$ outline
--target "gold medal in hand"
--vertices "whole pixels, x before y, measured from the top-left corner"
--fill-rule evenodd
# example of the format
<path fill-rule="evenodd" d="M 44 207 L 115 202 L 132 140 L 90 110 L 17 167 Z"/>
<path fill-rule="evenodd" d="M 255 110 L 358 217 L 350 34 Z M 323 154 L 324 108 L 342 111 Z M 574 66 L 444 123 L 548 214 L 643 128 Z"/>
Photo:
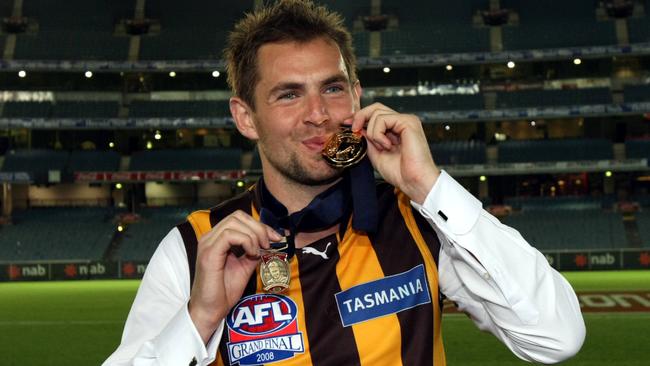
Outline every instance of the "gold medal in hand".
<path fill-rule="evenodd" d="M 367 142 L 360 133 L 355 133 L 349 128 L 343 128 L 330 138 L 323 149 L 322 154 L 323 157 L 329 165 L 338 168 L 343 168 L 351 166 L 361 161 L 366 154 L 367 150 Z"/>
<path fill-rule="evenodd" d="M 262 250 L 259 272 L 263 286 L 263 290 L 272 293 L 281 293 L 287 291 L 290 286 L 290 281 L 291 273 L 288 255 L 286 251 L 288 245 L 285 238 L 279 243 L 274 243 L 275 245 L 284 243 L 283 247 L 276 247 L 272 249 Z"/>

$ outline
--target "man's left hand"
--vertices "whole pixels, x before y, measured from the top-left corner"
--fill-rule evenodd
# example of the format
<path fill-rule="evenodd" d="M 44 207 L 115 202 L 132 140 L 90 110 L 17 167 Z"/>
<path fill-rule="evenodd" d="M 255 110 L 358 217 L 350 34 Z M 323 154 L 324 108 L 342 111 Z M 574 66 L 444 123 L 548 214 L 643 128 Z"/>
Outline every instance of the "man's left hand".
<path fill-rule="evenodd" d="M 375 103 L 356 112 L 352 120 L 352 128 L 354 132 L 361 131 L 368 141 L 368 155 L 374 167 L 382 176 L 385 180 L 405 193 L 409 198 L 418 203 L 422 204 L 435 183 L 440 173 L 432 158 L 427 140 L 421 122 L 417 116 L 410 114 L 401 114 L 380 103 Z"/>

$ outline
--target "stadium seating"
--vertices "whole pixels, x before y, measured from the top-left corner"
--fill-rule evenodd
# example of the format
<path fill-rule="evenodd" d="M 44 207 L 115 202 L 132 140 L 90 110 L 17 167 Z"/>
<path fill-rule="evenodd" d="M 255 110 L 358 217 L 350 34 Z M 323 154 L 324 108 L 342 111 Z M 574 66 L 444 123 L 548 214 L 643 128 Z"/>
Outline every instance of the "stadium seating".
<path fill-rule="evenodd" d="M 33 208 L 25 211 L 15 211 L 13 215 L 13 225 L 0 226 L 0 257 L 4 260 L 32 260 L 55 259 L 101 259 L 112 238 L 115 226 L 112 222 L 111 210 L 101 208 Z"/>
<path fill-rule="evenodd" d="M 11 16 L 12 13 L 13 3 L 8 1 L 2 1 L 4 2 L 0 2 L 0 16 L 3 17 L 7 17 Z"/>
<path fill-rule="evenodd" d="M 609 88 L 594 88 L 592 89 L 555 90 L 530 90 L 511 92 L 497 92 L 496 108 L 524 108 L 529 107 L 560 106 L 603 104 L 611 104 L 612 100 Z M 450 110 L 479 110 L 484 109 L 484 94 L 477 94 L 465 95 L 455 94 L 453 95 L 430 95 L 378 97 L 374 101 L 391 106 L 401 112 L 416 112 Z"/>
<path fill-rule="evenodd" d="M 242 159 L 242 149 L 211 148 L 211 149 L 173 150 L 156 150 L 136 152 L 132 155 L 129 170 L 134 171 L 178 170 L 236 170 L 242 168 L 241 157 Z"/>
<path fill-rule="evenodd" d="M 645 210 L 650 207 L 650 195 L 648 194 L 637 194 L 632 196 L 629 201 L 637 202 L 642 206 L 644 210 Z"/>
<path fill-rule="evenodd" d="M 475 28 L 472 23 L 472 17 L 475 11 L 479 9 L 476 2 L 464 1 L 448 2 L 410 1 L 406 5 L 403 1 L 395 0 L 383 0 L 382 5 L 382 12 L 395 15 L 399 18 L 399 31 L 382 31 L 382 54 L 386 55 L 405 54 L 422 54 L 489 51 L 489 30 L 485 28 Z"/>
<path fill-rule="evenodd" d="M 48 175 L 51 170 L 65 171 L 69 157 L 69 153 L 64 151 L 42 150 L 17 150 L 8 152 L 5 156 L 5 160 L 1 171 L 8 172 L 28 172 L 34 181 L 42 183 L 48 182 Z"/>
<path fill-rule="evenodd" d="M 650 140 L 629 140 L 625 142 L 626 157 L 629 159 L 640 159 L 645 158 L 650 161 Z"/>
<path fill-rule="evenodd" d="M 624 87 L 624 96 L 625 102 L 645 102 L 650 101 L 650 85 L 629 85 Z"/>
<path fill-rule="evenodd" d="M 62 102 L 58 102 L 53 105 L 52 117 L 57 118 L 114 118 L 118 117 L 119 106 L 118 102 L 92 102 L 70 101 L 64 101 Z"/>
<path fill-rule="evenodd" d="M 646 0 L 645 9 L 645 16 L 638 18 L 630 18 L 627 20 L 628 24 L 628 29 L 629 39 L 631 43 L 639 43 L 650 42 L 650 4 Z"/>
<path fill-rule="evenodd" d="M 52 103 L 48 102 L 8 102 L 4 104 L 2 117 L 9 118 L 49 118 L 52 113 Z"/>
<path fill-rule="evenodd" d="M 430 148 L 433 156 L 437 164 L 444 165 L 467 164 L 484 164 L 486 161 L 486 156 L 485 143 L 473 140 L 471 141 L 447 141 L 438 143 L 430 144 Z"/>
<path fill-rule="evenodd" d="M 514 0 L 502 0 L 500 4 L 502 8 L 514 9 L 519 15 L 519 26 L 503 26 L 503 41 L 504 49 L 509 50 L 582 46 L 611 45 L 617 44 L 614 23 L 610 21 L 596 21 L 596 2 L 589 0 L 576 0 L 570 1 L 556 0 L 525 2 Z"/>
<path fill-rule="evenodd" d="M 115 23 L 121 20 L 134 18 L 134 3 L 127 1 L 106 1 L 99 4 L 82 0 L 67 0 L 64 6 L 48 0 L 23 1 L 23 15 L 38 22 L 37 34 L 18 34 L 15 53 L 15 59 L 64 60 L 126 60 L 129 50 L 130 36 L 115 34 Z M 398 20 L 398 29 L 381 31 L 381 55 L 483 52 L 490 51 L 489 27 L 474 25 L 472 17 L 479 11 L 488 9 L 488 1 L 435 2 L 418 0 L 405 3 L 398 0 L 383 0 L 381 4 L 381 13 L 395 16 Z M 253 0 L 231 2 L 207 1 L 184 2 L 180 8 L 175 0 L 154 0 L 145 2 L 145 17 L 159 21 L 161 32 L 142 35 L 139 53 L 139 60 L 214 60 L 219 58 L 228 33 L 235 21 L 255 6 Z M 510 50 L 617 44 L 614 22 L 610 20 L 596 20 L 595 2 L 590 0 L 534 2 L 522 2 L 514 0 L 503 0 L 500 7 L 512 9 L 519 14 L 519 24 L 502 26 L 504 49 Z M 319 2 L 344 15 L 346 26 L 353 31 L 353 22 L 361 16 L 370 14 L 371 1 L 367 0 L 343 1 L 324 0 Z M 647 15 L 627 20 L 630 42 L 648 42 L 650 38 Z M 368 56 L 368 32 L 354 30 L 354 45 L 359 56 Z M 3 17 L 11 15 L 11 1 L 1 9 Z M 0 35 L 0 46 L 4 41 Z"/>
<path fill-rule="evenodd" d="M 555 139 L 553 140 L 510 140 L 498 144 L 498 161 L 503 163 L 526 162 L 578 161 L 583 160 L 609 160 L 613 159 L 612 143 L 608 140 L 602 139 Z"/>
<path fill-rule="evenodd" d="M 73 151 L 70 155 L 68 166 L 71 172 L 96 171 L 115 171 L 119 170 L 120 160 L 121 158 L 118 152 L 112 151 Z"/>
<path fill-rule="evenodd" d="M 541 106 L 558 106 L 579 105 L 602 104 L 612 104 L 612 99 L 608 88 L 595 88 L 591 89 L 546 90 L 531 90 L 512 92 L 498 92 L 496 102 L 497 108 L 511 108 Z"/>
<path fill-rule="evenodd" d="M 356 32 L 352 34 L 353 38 L 353 44 L 355 55 L 358 57 L 369 57 L 369 44 L 370 40 L 369 32 Z"/>
<path fill-rule="evenodd" d="M 253 149 L 252 156 L 250 167 L 249 169 L 254 170 L 260 170 L 262 169 L 262 165 L 260 155 L 257 146 Z"/>
<path fill-rule="evenodd" d="M 484 108 L 483 101 L 483 97 L 481 94 L 465 95 L 453 94 L 455 95 L 429 95 L 407 96 L 377 97 L 374 101 L 390 106 L 401 112 L 406 112 L 410 113 L 417 112 L 448 110 L 479 110 Z"/>
<path fill-rule="evenodd" d="M 141 221 L 127 226 L 124 232 L 123 237 L 114 259 L 133 260 L 149 260 L 160 242 L 169 231 L 176 225 L 184 221 L 189 213 L 198 209 L 195 207 L 161 207 L 157 208 L 144 208 L 140 210 Z"/>
<path fill-rule="evenodd" d="M 129 117 L 137 118 L 141 117 L 148 118 L 173 118 L 196 117 L 223 117 L 230 116 L 228 101 L 134 101 L 131 105 L 129 113 Z"/>
<path fill-rule="evenodd" d="M 513 209 L 525 211 L 545 211 L 568 210 L 594 210 L 604 208 L 611 208 L 616 200 L 614 196 L 595 197 L 575 196 L 559 196 L 555 197 L 509 197 L 504 200 L 504 204 L 511 206 Z"/>
<path fill-rule="evenodd" d="M 637 228 L 638 226 L 640 237 L 641 237 L 642 245 L 647 248 L 650 248 L 650 212 L 644 211 L 645 212 L 640 212 L 636 214 Z"/>
<path fill-rule="evenodd" d="M 532 210 L 515 213 L 503 219 L 504 223 L 517 229 L 528 241 L 532 245 L 541 250 L 572 249 L 594 249 L 625 248 L 627 243 L 621 214 L 592 209 L 582 210 L 570 210 L 556 209 L 554 210 Z"/>
<path fill-rule="evenodd" d="M 354 21 L 358 18 L 370 14 L 370 1 L 366 0 L 349 0 L 345 1 L 329 0 L 321 0 L 317 2 L 324 5 L 330 9 L 339 13 L 343 16 L 345 25 L 348 29 L 352 29 Z"/>
<path fill-rule="evenodd" d="M 147 17 L 160 20 L 161 30 L 160 35 L 149 35 L 142 38 L 140 54 L 140 60 L 170 60 L 219 59 L 229 30 L 237 19 L 241 18 L 244 13 L 253 9 L 253 0 L 228 2 L 216 1 L 204 1 L 184 2 L 179 10 L 179 3 L 175 0 L 147 1 L 145 12 Z"/>
<path fill-rule="evenodd" d="M 114 21 L 123 17 L 133 5 L 123 1 L 90 2 L 83 0 L 66 0 L 64 6 L 59 2 L 54 2 L 47 0 L 31 0 L 23 2 L 23 15 L 36 20 L 38 24 L 38 31 L 36 35 L 26 34 L 20 34 L 17 38 L 15 54 L 16 59 L 70 60 L 79 59 L 123 60 L 127 58 L 129 46 L 129 37 L 114 36 Z M 133 9 L 128 16 L 133 17 Z"/>

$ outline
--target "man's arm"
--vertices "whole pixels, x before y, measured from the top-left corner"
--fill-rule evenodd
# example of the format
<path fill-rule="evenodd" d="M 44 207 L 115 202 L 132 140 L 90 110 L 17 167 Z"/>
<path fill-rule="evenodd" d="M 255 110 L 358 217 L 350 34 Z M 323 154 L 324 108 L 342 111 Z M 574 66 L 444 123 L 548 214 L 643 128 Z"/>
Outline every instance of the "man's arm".
<path fill-rule="evenodd" d="M 127 320 L 121 344 L 116 352 L 106 361 L 104 365 L 206 365 L 214 360 L 217 346 L 220 340 L 226 314 L 240 298 L 248 281 L 259 261 L 260 248 L 269 248 L 269 239 L 278 240 L 282 237 L 271 228 L 241 211 L 235 211 L 223 219 L 198 239 L 195 279 L 190 291 L 188 259 L 180 232 L 176 228 L 165 237 L 152 257 Z M 230 250 L 237 246 L 244 252 L 239 257 Z"/>
<path fill-rule="evenodd" d="M 116 351 L 104 362 L 103 366 L 132 365 L 189 365 L 196 358 L 196 365 L 206 365 L 214 360 L 222 329 L 218 329 L 206 347 L 189 315 L 188 304 L 190 296 L 189 269 L 182 239 L 178 230 L 174 228 L 163 240 L 152 257 L 139 288 L 126 322 L 121 342 Z"/>
<path fill-rule="evenodd" d="M 443 293 L 459 304 L 460 309 L 468 313 L 480 328 L 490 331 L 506 344 L 515 354 L 523 359 L 548 363 L 558 362 L 572 356 L 580 349 L 585 337 L 585 327 L 575 293 L 561 275 L 551 268 L 543 256 L 526 242 L 517 231 L 504 225 L 481 208 L 481 203 L 444 172 L 437 168 L 432 158 L 421 122 L 416 115 L 401 114 L 379 103 L 375 103 L 356 112 L 351 121 L 353 131 L 361 131 L 368 141 L 368 156 L 383 178 L 410 197 L 414 206 L 427 218 L 437 232 L 442 245 L 439 261 L 439 282 Z"/>
<path fill-rule="evenodd" d="M 422 206 L 412 201 L 413 206 L 430 222 L 438 234 L 442 247 L 439 260 L 439 281 L 442 293 L 458 304 L 460 310 L 467 313 L 480 329 L 491 332 L 505 344 L 511 351 L 524 360 L 545 363 L 556 363 L 571 357 L 581 348 L 585 335 L 585 327 L 576 296 L 570 285 L 558 272 L 551 268 L 544 256 L 526 242 L 516 230 L 502 224 L 494 217 L 481 208 L 481 203 L 445 172 L 443 171 Z"/>

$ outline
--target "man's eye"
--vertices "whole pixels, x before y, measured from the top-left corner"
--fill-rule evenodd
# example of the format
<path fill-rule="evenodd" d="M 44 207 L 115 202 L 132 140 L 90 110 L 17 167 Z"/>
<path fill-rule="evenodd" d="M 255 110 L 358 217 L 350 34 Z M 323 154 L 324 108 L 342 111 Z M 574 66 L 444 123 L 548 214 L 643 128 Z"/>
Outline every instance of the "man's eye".
<path fill-rule="evenodd" d="M 296 93 L 290 92 L 289 92 L 281 95 L 280 96 L 278 99 L 282 99 L 291 100 L 296 98 L 297 97 Z"/>
<path fill-rule="evenodd" d="M 326 89 L 326 93 L 334 93 L 338 92 L 343 91 L 343 88 L 341 86 L 335 85 L 333 86 L 331 86 Z"/>

